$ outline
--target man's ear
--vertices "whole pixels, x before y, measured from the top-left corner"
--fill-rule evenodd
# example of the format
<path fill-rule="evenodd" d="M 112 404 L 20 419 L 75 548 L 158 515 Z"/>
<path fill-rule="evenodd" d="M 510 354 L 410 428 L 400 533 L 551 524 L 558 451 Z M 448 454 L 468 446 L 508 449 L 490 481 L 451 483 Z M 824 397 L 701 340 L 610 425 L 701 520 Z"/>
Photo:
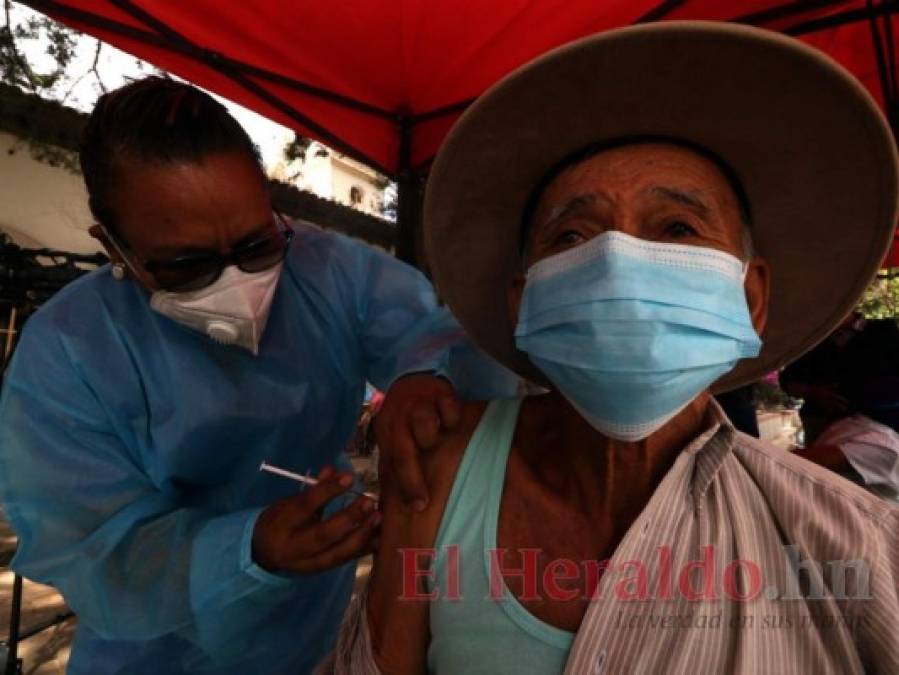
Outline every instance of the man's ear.
<path fill-rule="evenodd" d="M 513 326 L 517 325 L 521 301 L 526 281 L 524 274 L 517 274 L 513 279 L 510 286 L 507 291 L 507 299 L 509 316 Z"/>
<path fill-rule="evenodd" d="M 765 259 L 755 256 L 748 264 L 747 272 L 744 287 L 747 303 L 754 328 L 760 336 L 763 332 L 767 324 L 770 287 L 770 267 Z"/>
<path fill-rule="evenodd" d="M 123 259 L 116 248 L 109 239 L 102 227 L 98 224 L 94 224 L 87 230 L 91 237 L 100 242 L 106 252 L 107 255 L 113 263 L 124 263 Z"/>

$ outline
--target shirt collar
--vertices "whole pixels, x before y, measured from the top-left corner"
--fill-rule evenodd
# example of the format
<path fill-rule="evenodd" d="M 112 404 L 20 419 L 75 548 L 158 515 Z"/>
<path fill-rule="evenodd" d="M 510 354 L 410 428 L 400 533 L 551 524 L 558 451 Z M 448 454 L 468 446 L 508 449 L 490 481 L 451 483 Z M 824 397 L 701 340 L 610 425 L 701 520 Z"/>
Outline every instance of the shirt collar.
<path fill-rule="evenodd" d="M 694 469 L 691 481 L 691 489 L 695 500 L 703 498 L 725 459 L 732 453 L 736 431 L 724 412 L 715 399 L 711 398 L 706 417 L 707 421 L 707 428 L 695 438 L 685 449 L 685 453 L 694 455 L 695 459 Z"/>

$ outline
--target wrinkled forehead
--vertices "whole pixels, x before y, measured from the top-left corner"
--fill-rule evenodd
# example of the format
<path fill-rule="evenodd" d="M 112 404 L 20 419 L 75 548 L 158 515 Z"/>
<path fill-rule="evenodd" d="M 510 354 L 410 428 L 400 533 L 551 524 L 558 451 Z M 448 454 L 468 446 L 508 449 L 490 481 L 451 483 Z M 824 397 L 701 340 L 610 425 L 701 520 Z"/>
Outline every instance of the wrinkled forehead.
<path fill-rule="evenodd" d="M 614 142 L 589 146 L 567 157 L 552 167 L 535 186 L 528 198 L 521 222 L 521 249 L 526 248 L 538 219 L 544 219 L 550 210 L 562 207 L 556 203 L 568 197 L 578 198 L 578 194 L 567 194 L 572 183 L 581 189 L 602 189 L 603 177 L 624 166 L 628 167 L 628 178 L 637 179 L 664 174 L 673 179 L 673 184 L 660 186 L 674 189 L 687 187 L 735 202 L 743 224 L 751 224 L 751 210 L 739 177 L 725 161 L 712 152 L 698 145 L 678 139 L 643 137 L 635 139 L 624 139 Z"/>

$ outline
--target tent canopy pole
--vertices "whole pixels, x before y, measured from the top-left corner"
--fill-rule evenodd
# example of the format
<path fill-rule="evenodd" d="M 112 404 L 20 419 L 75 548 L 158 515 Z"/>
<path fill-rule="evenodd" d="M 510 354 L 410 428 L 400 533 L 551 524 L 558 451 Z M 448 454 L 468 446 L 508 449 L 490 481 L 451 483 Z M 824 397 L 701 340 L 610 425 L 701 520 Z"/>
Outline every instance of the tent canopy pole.
<path fill-rule="evenodd" d="M 397 180 L 398 197 L 396 255 L 399 259 L 420 268 L 419 241 L 421 210 L 421 195 L 422 181 L 411 165 L 411 156 L 412 136 L 415 119 L 405 114 L 400 114 L 397 118 L 397 125 L 399 136 L 399 150 Z"/>

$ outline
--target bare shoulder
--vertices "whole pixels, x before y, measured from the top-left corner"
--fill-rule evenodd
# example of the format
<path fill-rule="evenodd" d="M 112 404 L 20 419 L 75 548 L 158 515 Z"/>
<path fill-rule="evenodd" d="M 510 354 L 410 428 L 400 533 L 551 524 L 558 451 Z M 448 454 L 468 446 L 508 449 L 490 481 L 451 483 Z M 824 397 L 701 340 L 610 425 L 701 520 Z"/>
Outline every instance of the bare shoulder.
<path fill-rule="evenodd" d="M 453 429 L 444 433 L 436 446 L 420 452 L 420 464 L 429 494 L 428 508 L 418 513 L 403 502 L 391 477 L 382 475 L 382 508 L 384 515 L 383 534 L 395 542 L 408 546 L 429 546 L 435 538 L 457 471 L 470 439 L 478 425 L 487 405 L 483 402 L 463 403 L 460 423 Z"/>
<path fill-rule="evenodd" d="M 463 403 L 461 420 L 458 426 L 444 434 L 437 446 L 422 453 L 422 469 L 430 491 L 442 495 L 444 505 L 455 478 L 456 472 L 467 447 L 487 407 L 485 402 Z"/>
<path fill-rule="evenodd" d="M 464 404 L 460 424 L 441 438 L 436 447 L 421 452 L 421 466 L 430 495 L 427 507 L 419 512 L 404 503 L 388 476 L 382 476 L 381 508 L 383 516 L 380 539 L 368 588 L 367 615 L 374 656 L 380 671 L 386 674 L 401 673 L 426 673 L 426 653 L 429 636 L 429 603 L 398 601 L 412 594 L 426 593 L 423 576 L 409 574 L 410 564 L 417 565 L 417 552 L 433 546 L 458 467 L 469 441 L 483 414 L 487 404 Z M 404 640 L 396 640 L 395 635 L 404 635 Z M 410 563 L 410 552 L 415 560 Z"/>

